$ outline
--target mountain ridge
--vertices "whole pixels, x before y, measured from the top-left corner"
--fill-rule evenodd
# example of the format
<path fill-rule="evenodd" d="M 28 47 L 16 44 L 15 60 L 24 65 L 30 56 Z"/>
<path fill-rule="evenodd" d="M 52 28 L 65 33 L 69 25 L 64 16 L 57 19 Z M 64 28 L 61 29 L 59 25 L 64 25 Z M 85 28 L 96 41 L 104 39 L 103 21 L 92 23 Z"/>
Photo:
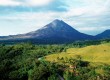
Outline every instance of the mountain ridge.
<path fill-rule="evenodd" d="M 46 42 L 47 40 L 47 42 L 52 41 L 56 43 L 57 42 L 67 42 L 79 40 L 93 40 L 102 38 L 102 37 L 98 35 L 94 36 L 82 33 L 78 31 L 63 21 L 61 20 L 55 19 L 57 20 L 55 20 L 41 28 L 37 30 L 24 34 L 13 35 L 0 37 L 0 40 L 28 40 L 32 41 L 32 40 L 36 41 L 38 40 L 42 42 Z"/>

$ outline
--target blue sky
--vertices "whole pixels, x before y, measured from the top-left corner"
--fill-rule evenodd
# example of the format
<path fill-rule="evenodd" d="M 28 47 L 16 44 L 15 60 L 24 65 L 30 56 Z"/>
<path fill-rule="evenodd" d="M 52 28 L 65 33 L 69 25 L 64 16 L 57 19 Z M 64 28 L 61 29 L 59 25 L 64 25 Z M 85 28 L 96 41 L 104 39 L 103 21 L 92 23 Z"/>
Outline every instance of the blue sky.
<path fill-rule="evenodd" d="M 61 0 L 0 0 L 0 36 L 12 35 L 25 33 L 36 30 L 40 28 L 49 23 L 55 19 L 59 19 L 64 21 L 71 25 L 73 27 L 81 32 L 93 35 L 95 35 L 107 29 L 110 29 L 110 4 L 109 6 L 110 0 L 63 0 L 65 1 Z"/>

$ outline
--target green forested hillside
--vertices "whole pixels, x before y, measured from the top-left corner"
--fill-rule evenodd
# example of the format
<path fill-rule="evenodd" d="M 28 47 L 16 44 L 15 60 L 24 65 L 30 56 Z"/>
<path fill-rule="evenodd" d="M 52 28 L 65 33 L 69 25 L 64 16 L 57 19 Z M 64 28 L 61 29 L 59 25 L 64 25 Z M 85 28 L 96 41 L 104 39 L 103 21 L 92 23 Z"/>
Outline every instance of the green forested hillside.
<path fill-rule="evenodd" d="M 107 42 L 109 41 L 97 42 L 99 41 L 94 42 L 88 41 L 86 42 L 77 42 L 69 44 L 57 45 L 34 45 L 30 43 L 22 43 L 11 45 L 7 45 L 1 44 L 0 47 L 0 79 L 3 80 L 64 80 L 62 79 L 67 80 L 109 80 L 110 78 L 110 66 L 109 61 L 110 47 L 110 43 Z"/>

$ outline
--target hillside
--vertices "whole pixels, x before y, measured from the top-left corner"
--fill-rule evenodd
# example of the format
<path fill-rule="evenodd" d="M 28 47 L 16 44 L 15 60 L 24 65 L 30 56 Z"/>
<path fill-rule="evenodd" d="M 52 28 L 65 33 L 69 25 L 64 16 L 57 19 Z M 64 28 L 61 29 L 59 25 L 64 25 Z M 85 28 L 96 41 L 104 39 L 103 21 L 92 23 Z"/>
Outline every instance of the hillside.
<path fill-rule="evenodd" d="M 46 56 L 46 60 L 49 61 L 57 61 L 58 56 L 60 58 L 64 57 L 62 58 L 67 58 L 65 57 L 70 58 L 77 58 L 75 57 L 79 55 L 80 57 L 81 55 L 82 60 L 92 62 L 105 63 L 110 64 L 110 43 L 105 43 L 107 44 L 95 45 L 89 46 L 81 48 L 70 48 L 65 52 L 57 54 L 53 54 Z"/>

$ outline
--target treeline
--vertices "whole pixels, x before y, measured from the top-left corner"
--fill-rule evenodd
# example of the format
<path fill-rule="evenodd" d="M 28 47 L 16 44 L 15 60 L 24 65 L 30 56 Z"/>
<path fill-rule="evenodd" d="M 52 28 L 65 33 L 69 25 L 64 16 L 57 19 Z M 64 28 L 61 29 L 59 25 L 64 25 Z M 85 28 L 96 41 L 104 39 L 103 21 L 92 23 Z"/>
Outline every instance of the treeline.
<path fill-rule="evenodd" d="M 41 44 L 46 45 L 51 44 L 49 45 L 58 44 L 74 44 L 79 43 L 83 45 L 83 43 L 90 44 L 88 45 L 95 44 L 99 44 L 100 42 L 105 41 L 109 42 L 110 40 L 110 39 L 106 39 L 92 40 L 81 40 L 77 41 L 73 40 L 69 40 L 63 39 L 63 40 L 59 38 L 58 39 L 52 38 L 50 39 L 42 39 L 44 40 L 40 39 L 21 39 L 13 40 L 15 39 L 10 40 L 12 39 L 8 40 L 0 40 L 0 44 L 5 43 L 3 44 L 11 45 L 15 44 L 19 43 L 17 44 L 22 43 L 29 42 L 30 43 L 31 41 L 32 44 L 41 45 Z"/>
<path fill-rule="evenodd" d="M 68 48 L 75 47 L 80 47 L 78 48 L 83 47 L 84 47 L 92 45 L 98 45 L 104 43 L 109 43 L 110 41 L 110 39 L 104 39 L 100 40 L 89 40 L 81 41 L 77 41 L 70 43 L 65 44 L 65 46 L 70 47 Z"/>

